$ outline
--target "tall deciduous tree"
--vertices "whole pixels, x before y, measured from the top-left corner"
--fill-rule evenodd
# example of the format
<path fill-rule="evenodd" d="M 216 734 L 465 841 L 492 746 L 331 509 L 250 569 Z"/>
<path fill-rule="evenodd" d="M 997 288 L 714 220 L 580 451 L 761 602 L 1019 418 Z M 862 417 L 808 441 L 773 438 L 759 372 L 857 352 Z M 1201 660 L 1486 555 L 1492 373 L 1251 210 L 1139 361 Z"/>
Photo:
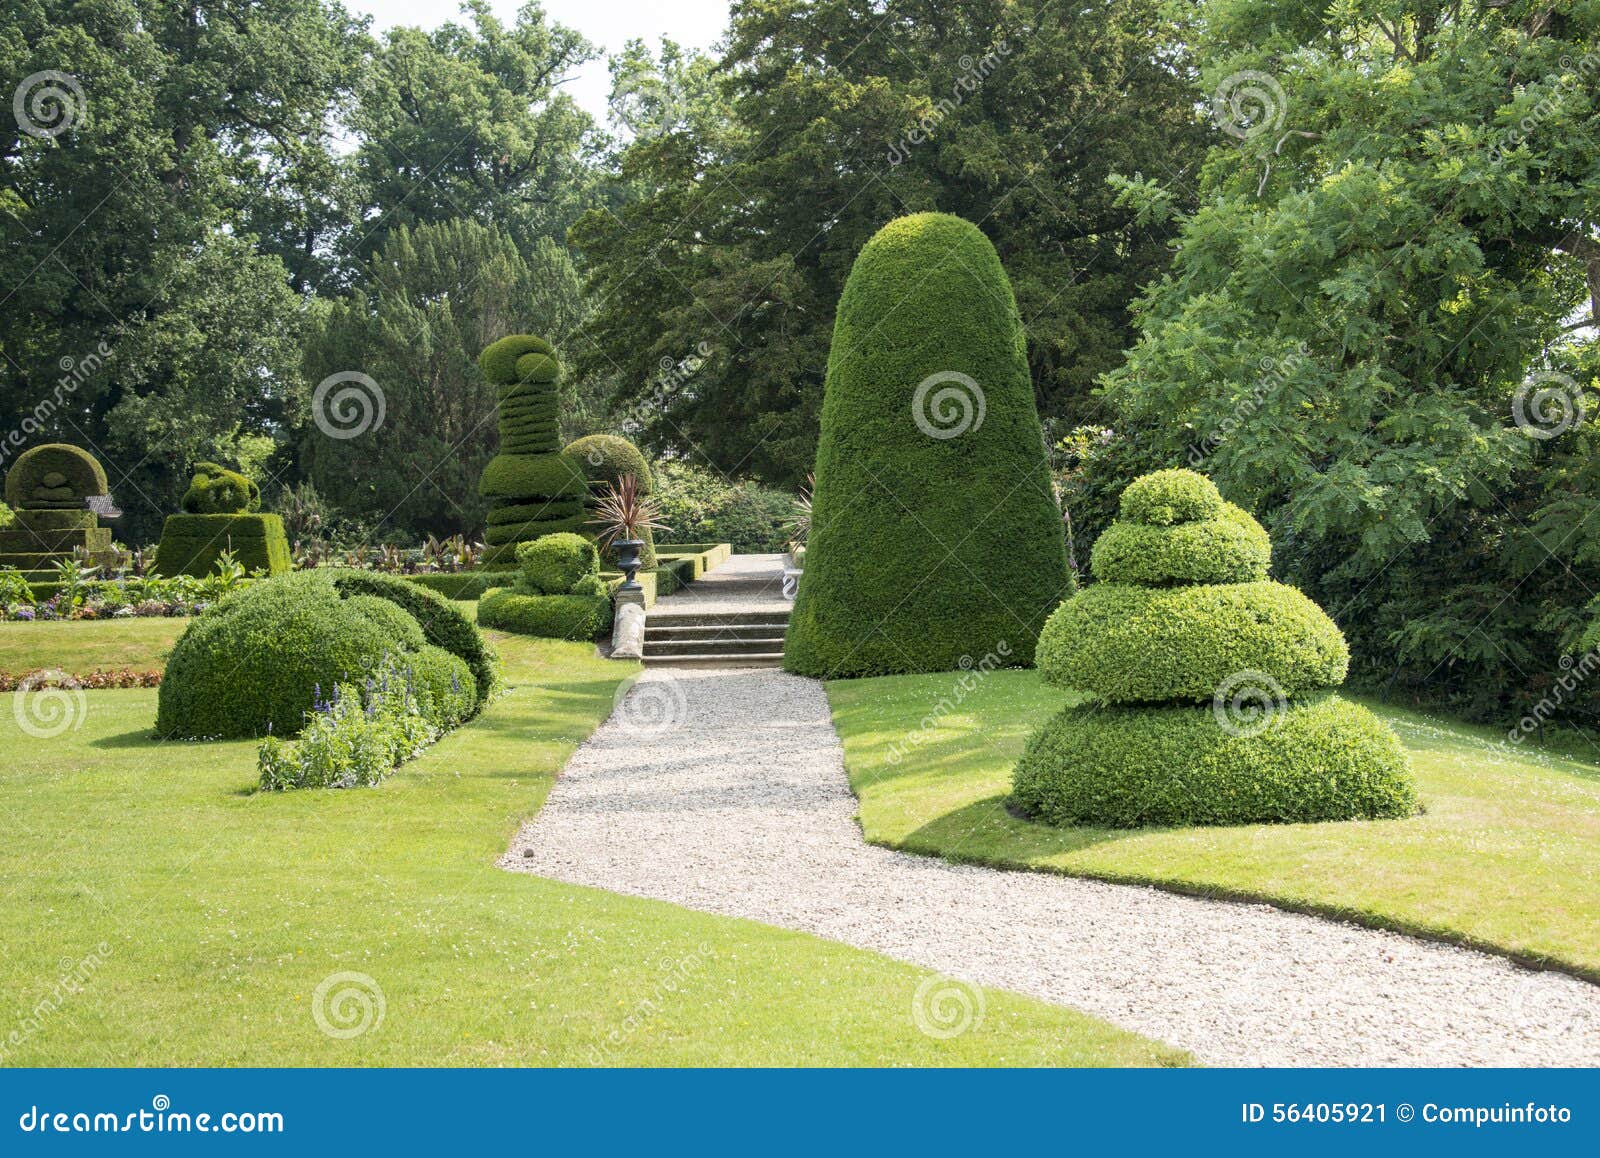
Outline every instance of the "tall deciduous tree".
<path fill-rule="evenodd" d="M 9 6 L 0 39 L 0 281 L 0 425 L 27 441 L 53 437 L 91 447 L 105 457 L 126 515 L 118 533 L 134 541 L 151 536 L 175 504 L 193 458 L 256 459 L 281 418 L 282 389 L 294 370 L 297 304 L 288 280 L 312 272 L 318 259 L 296 240 L 312 227 L 288 207 L 317 204 L 328 196 L 327 170 L 314 156 L 328 136 L 331 112 L 349 92 L 365 48 L 360 24 L 330 0 L 188 0 L 180 4 L 136 0 L 26 0 Z"/>
<path fill-rule="evenodd" d="M 1231 498 L 1265 515 L 1282 547 L 1278 563 L 1349 628 L 1364 678 L 1440 689 L 1482 712 L 1502 711 L 1505 697 L 1536 701 L 1558 676 L 1557 649 L 1575 638 L 1584 606 L 1600 589 L 1594 421 L 1600 291 L 1600 10 L 1590 3 L 1422 3 L 1406 0 L 1334 5 L 1215 0 L 1205 6 L 1196 46 L 1219 131 L 1172 269 L 1142 301 L 1143 336 L 1107 387 L 1125 420 L 1123 433 L 1157 461 L 1201 464 Z M 1189 187 L 1128 179 L 1123 198 L 1153 220 L 1164 218 Z"/>
<path fill-rule="evenodd" d="M 1138 227 L 1104 180 L 1113 169 L 1185 176 L 1201 145 L 1177 50 L 1153 0 L 1100 0 L 1066 10 L 1043 0 L 819 0 L 753 0 L 735 5 L 728 49 L 718 65 L 727 112 L 706 97 L 707 71 L 692 59 L 665 53 L 653 72 L 632 58 L 618 76 L 621 107 L 639 111 L 645 129 L 621 157 L 619 181 L 638 196 L 622 208 L 593 211 L 571 234 L 590 263 L 596 310 L 576 350 L 581 373 L 614 375 L 645 422 L 645 440 L 780 482 L 803 479 L 814 459 L 824 368 L 837 298 L 854 255 L 882 224 L 909 211 L 935 209 L 966 216 L 992 238 L 1010 275 L 1026 327 L 1032 380 L 1045 414 L 1071 415 L 1093 407 L 1088 387 L 1132 339 L 1129 305 L 1139 285 L 1165 263 L 1170 226 Z"/>

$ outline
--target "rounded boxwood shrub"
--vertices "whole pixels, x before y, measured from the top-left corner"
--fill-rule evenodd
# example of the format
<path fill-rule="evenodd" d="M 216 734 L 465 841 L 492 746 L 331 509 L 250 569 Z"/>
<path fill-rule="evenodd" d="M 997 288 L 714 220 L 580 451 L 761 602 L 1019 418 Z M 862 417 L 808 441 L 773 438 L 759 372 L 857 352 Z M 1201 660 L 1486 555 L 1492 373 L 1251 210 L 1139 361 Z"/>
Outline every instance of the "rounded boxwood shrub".
<path fill-rule="evenodd" d="M 595 544 L 578 534 L 562 533 L 544 537 L 532 543 L 521 544 L 516 552 L 519 571 L 518 588 L 525 593 L 554 595 L 570 593 L 581 580 L 598 575 L 599 561 Z"/>
<path fill-rule="evenodd" d="M 345 603 L 359 614 L 372 620 L 383 630 L 398 641 L 407 651 L 416 651 L 428 645 L 420 624 L 398 604 L 377 596 L 367 595 L 353 595 L 345 597 Z"/>
<path fill-rule="evenodd" d="M 1266 580 L 1271 560 L 1271 545 L 1267 533 L 1253 517 L 1234 504 L 1226 504 L 1216 517 L 1164 526 L 1117 521 L 1096 540 L 1091 557 L 1091 573 L 1102 582 L 1157 586 L 1178 583 L 1242 583 Z"/>
<path fill-rule="evenodd" d="M 15 510 L 84 508 L 86 498 L 108 495 L 107 479 L 103 467 L 91 453 L 72 445 L 49 443 L 30 448 L 19 456 L 5 477 L 5 503 Z"/>
<path fill-rule="evenodd" d="M 587 479 L 579 463 L 559 452 L 557 381 L 561 372 L 549 342 L 533 335 L 511 335 L 489 345 L 480 356 L 480 369 L 496 390 L 500 451 L 486 466 L 480 480 L 480 494 L 489 500 L 487 544 L 481 563 L 492 570 L 513 566 L 516 546 L 548 534 L 579 530 L 585 518 L 582 504 L 588 493 Z"/>
<path fill-rule="evenodd" d="M 325 572 L 342 596 L 369 595 L 380 597 L 398 605 L 418 623 L 428 643 L 438 646 L 462 659 L 467 665 L 475 681 L 479 703 L 486 701 L 494 688 L 498 675 L 498 658 L 473 621 L 447 598 L 435 591 L 402 577 L 356 569 L 331 569 Z"/>
<path fill-rule="evenodd" d="M 181 510 L 193 514 L 232 514 L 256 511 L 260 505 L 260 492 L 258 486 L 244 475 L 210 462 L 197 463 L 190 484 L 181 501 Z"/>
<path fill-rule="evenodd" d="M 1292 702 L 1277 721 L 1259 733 L 1220 728 L 1210 709 L 1185 706 L 1142 708 L 1093 705 L 1066 708 L 1030 739 L 1014 771 L 1014 801 L 1032 817 L 1050 824 L 1116 827 L 1306 822 L 1410 816 L 1418 807 L 1405 752 L 1391 729 L 1368 710 L 1327 692 Z"/>
<path fill-rule="evenodd" d="M 1210 480 L 1189 470 L 1163 470 L 1131 483 L 1121 497 L 1121 516 L 1095 546 L 1093 570 L 1104 581 L 1073 596 L 1050 617 L 1039 642 L 1036 661 L 1046 682 L 1088 693 L 1089 703 L 1063 711 L 1032 738 L 1012 774 L 1017 806 L 1047 823 L 1103 825 L 1260 823 L 1405 816 L 1417 809 L 1406 753 L 1390 729 L 1369 712 L 1323 691 L 1344 681 L 1350 655 L 1342 634 L 1321 608 L 1294 588 L 1264 580 L 1271 544 L 1255 519 L 1224 501 Z"/>
<path fill-rule="evenodd" d="M 345 602 L 329 576 L 318 572 L 303 572 L 249 585 L 194 620 L 175 643 L 160 685 L 156 731 L 168 738 L 225 738 L 298 733 L 319 692 L 327 695 L 337 681 L 359 681 L 388 655 L 404 653 L 411 636 Z"/>
<path fill-rule="evenodd" d="M 1242 671 L 1269 672 L 1287 694 L 1341 684 L 1348 670 L 1349 650 L 1341 632 L 1321 608 L 1297 589 L 1270 581 L 1154 588 L 1105 583 L 1090 586 L 1067 602 L 1046 622 L 1036 659 L 1048 684 L 1088 692 L 1108 702 L 1209 701 L 1227 677 Z"/>
<path fill-rule="evenodd" d="M 476 685 L 471 671 L 460 657 L 432 644 L 424 644 L 415 651 L 403 657 L 399 664 L 412 678 L 414 694 L 429 706 L 428 717 L 441 728 L 449 729 L 472 717 L 479 706 Z"/>
<path fill-rule="evenodd" d="M 1010 284 L 993 246 L 974 224 L 948 214 L 922 213 L 891 221 L 866 244 L 852 267 L 838 306 L 827 371 L 806 566 L 790 621 L 784 663 L 794 673 L 839 677 L 954 669 L 1006 641 L 1019 663 L 1031 663 L 1039 628 L 1070 589 L 1062 516 L 1054 500 L 1022 330 Z"/>

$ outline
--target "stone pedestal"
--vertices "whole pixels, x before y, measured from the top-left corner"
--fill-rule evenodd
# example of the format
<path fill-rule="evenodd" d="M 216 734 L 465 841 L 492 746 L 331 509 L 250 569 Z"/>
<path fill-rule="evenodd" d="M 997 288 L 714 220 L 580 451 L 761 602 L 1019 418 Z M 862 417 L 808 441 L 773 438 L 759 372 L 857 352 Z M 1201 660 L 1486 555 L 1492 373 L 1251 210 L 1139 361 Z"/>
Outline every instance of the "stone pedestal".
<path fill-rule="evenodd" d="M 617 591 L 614 598 L 613 632 L 611 658 L 622 659 L 642 659 L 646 613 L 642 591 Z"/>

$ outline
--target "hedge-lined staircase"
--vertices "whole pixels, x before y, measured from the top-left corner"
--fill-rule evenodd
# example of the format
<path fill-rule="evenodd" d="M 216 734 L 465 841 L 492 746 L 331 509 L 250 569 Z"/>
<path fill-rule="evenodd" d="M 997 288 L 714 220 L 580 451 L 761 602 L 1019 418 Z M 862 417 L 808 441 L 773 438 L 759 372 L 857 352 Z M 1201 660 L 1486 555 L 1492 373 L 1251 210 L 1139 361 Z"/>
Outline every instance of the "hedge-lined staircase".
<path fill-rule="evenodd" d="M 708 667 L 780 667 L 791 604 L 782 594 L 783 568 L 782 555 L 735 555 L 680 592 L 659 599 L 646 617 L 643 657 L 647 666 Z"/>

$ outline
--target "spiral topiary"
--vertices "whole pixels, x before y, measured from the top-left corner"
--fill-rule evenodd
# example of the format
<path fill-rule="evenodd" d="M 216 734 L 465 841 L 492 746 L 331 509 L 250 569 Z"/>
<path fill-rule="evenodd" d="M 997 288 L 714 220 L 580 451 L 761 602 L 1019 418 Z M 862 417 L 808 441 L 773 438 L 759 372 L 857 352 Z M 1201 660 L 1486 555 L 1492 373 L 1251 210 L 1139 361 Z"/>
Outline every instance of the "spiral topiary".
<path fill-rule="evenodd" d="M 632 475 L 638 480 L 639 494 L 650 495 L 655 493 L 655 481 L 648 460 L 632 442 L 619 436 L 604 434 L 593 434 L 578 439 L 568 445 L 563 452 L 583 469 L 589 485 L 589 498 L 586 504 L 586 516 L 593 518 L 595 502 L 607 486 L 615 486 L 625 475 Z M 640 534 L 644 545 L 641 552 L 641 570 L 654 570 L 658 564 L 653 534 L 649 528 L 642 528 Z M 584 534 L 594 537 L 595 529 L 592 525 L 584 528 Z"/>
<path fill-rule="evenodd" d="M 1063 710 L 1030 739 L 1013 772 L 1014 800 L 1024 811 L 1050 824 L 1109 826 L 1302 822 L 1408 816 L 1418 808 L 1407 757 L 1395 734 L 1370 712 L 1327 691 L 1344 681 L 1349 650 L 1334 621 L 1298 590 L 1267 580 L 1271 541 L 1251 515 L 1224 501 L 1210 480 L 1192 471 L 1168 469 L 1136 480 L 1122 494 L 1121 517 L 1097 542 L 1090 565 L 1100 582 L 1074 596 L 1051 616 L 1040 637 L 1036 660 L 1046 682 L 1089 694 L 1089 702 Z"/>
<path fill-rule="evenodd" d="M 480 493 L 490 501 L 482 566 L 491 569 L 506 570 L 515 565 L 517 545 L 552 533 L 581 531 L 585 519 L 584 502 L 588 494 L 588 482 L 578 461 L 560 452 L 556 383 L 561 370 L 549 342 L 533 335 L 512 335 L 489 345 L 480 356 L 480 366 L 487 380 L 496 388 L 500 451 L 487 465 L 480 480 Z"/>
<path fill-rule="evenodd" d="M 1050 612 L 1071 591 L 1061 513 L 1055 502 L 1020 320 L 1010 284 L 994 247 L 974 224 L 949 214 L 921 213 L 890 222 L 865 245 L 850 271 L 837 312 L 827 370 L 806 564 L 788 629 L 784 667 L 799 674 L 832 677 L 952 670 L 1006 642 L 1019 663 L 1031 664 L 1039 631 Z"/>

